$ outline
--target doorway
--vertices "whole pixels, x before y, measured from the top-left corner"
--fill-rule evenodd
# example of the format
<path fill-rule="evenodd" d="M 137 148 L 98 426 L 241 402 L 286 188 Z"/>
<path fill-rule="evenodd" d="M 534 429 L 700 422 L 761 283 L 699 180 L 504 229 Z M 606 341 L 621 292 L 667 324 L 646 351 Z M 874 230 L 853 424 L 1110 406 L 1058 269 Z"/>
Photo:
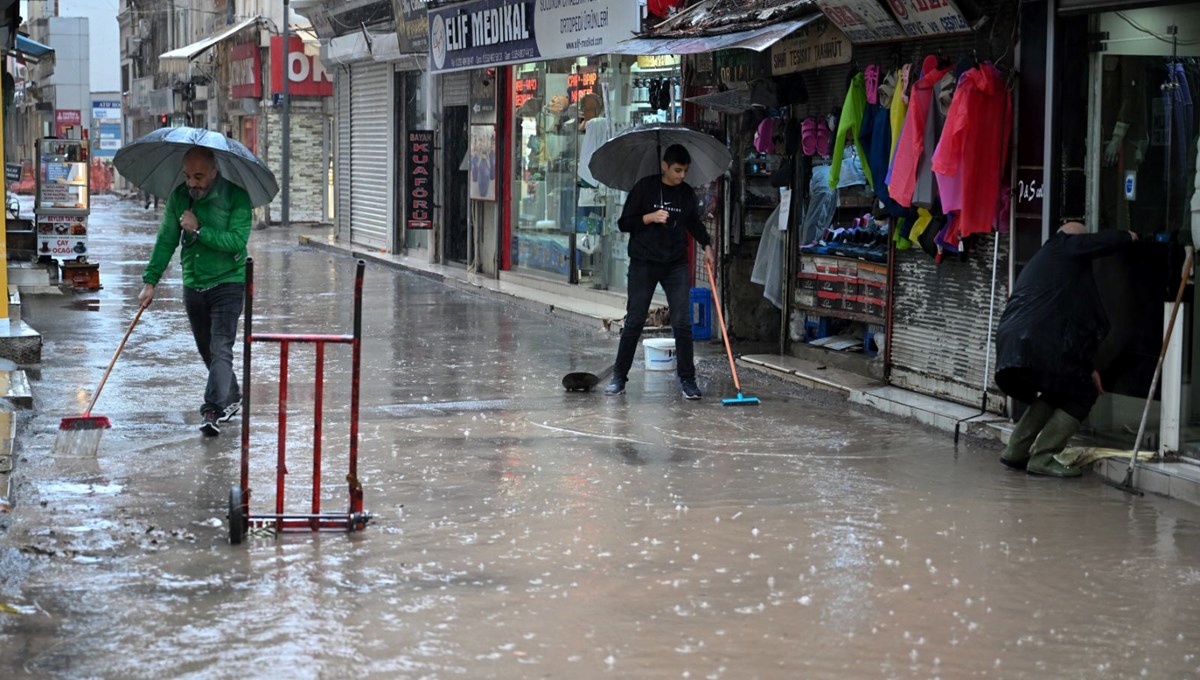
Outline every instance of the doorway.
<path fill-rule="evenodd" d="M 1132 445 L 1159 353 L 1167 318 L 1182 276 L 1185 243 L 1189 242 L 1196 183 L 1200 101 L 1200 8 L 1192 5 L 1104 13 L 1093 17 L 1093 27 L 1102 38 L 1103 50 L 1093 55 L 1090 100 L 1088 180 L 1088 220 L 1093 228 L 1131 230 L 1139 234 L 1138 247 L 1097 272 L 1097 279 L 1113 327 L 1105 345 L 1123 347 L 1104 382 L 1110 393 L 1099 400 L 1090 420 L 1096 431 Z M 1180 317 L 1151 411 L 1145 444 L 1200 458 L 1200 360 L 1200 317 L 1193 312 L 1198 300 L 1194 285 L 1185 291 Z"/>
<path fill-rule="evenodd" d="M 444 108 L 443 127 L 443 158 L 445 197 L 443 210 L 445 230 L 445 260 L 468 264 L 468 201 L 469 177 L 467 159 L 469 137 L 468 122 L 469 106 L 454 106 Z"/>

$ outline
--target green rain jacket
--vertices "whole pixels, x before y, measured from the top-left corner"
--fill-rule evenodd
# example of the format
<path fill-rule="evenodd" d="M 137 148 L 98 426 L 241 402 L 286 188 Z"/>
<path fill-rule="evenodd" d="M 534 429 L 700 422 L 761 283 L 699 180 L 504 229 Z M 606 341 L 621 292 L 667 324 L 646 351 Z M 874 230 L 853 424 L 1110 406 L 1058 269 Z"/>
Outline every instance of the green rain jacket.
<path fill-rule="evenodd" d="M 142 278 L 145 284 L 157 285 L 181 240 L 180 216 L 190 208 L 197 217 L 200 227 L 199 236 L 186 235 L 180 256 L 183 273 L 183 284 L 189 288 L 202 290 L 226 283 L 244 283 L 248 241 L 252 220 L 252 209 L 247 191 L 219 176 L 209 193 L 203 198 L 193 201 L 185 184 L 181 184 L 168 198 L 151 257 Z"/>

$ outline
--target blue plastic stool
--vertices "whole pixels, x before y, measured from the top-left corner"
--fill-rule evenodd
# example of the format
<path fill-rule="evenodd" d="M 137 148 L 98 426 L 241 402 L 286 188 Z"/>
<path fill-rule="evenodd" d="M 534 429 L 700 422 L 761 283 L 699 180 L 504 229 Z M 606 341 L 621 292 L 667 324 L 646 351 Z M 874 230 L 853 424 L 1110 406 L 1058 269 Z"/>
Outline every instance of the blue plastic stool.
<path fill-rule="evenodd" d="M 692 288 L 690 292 L 690 320 L 694 340 L 709 340 L 712 336 L 713 301 L 711 291 L 707 288 Z"/>

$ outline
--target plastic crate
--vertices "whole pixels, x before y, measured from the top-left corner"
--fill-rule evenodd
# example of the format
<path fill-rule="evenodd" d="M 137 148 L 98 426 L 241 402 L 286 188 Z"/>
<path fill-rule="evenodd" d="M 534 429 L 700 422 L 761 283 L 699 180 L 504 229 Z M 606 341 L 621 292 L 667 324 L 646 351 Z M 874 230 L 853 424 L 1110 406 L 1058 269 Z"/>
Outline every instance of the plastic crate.
<path fill-rule="evenodd" d="M 710 289 L 705 288 L 692 288 L 690 292 L 690 320 L 692 328 L 693 340 L 708 340 L 712 338 L 713 299 Z"/>

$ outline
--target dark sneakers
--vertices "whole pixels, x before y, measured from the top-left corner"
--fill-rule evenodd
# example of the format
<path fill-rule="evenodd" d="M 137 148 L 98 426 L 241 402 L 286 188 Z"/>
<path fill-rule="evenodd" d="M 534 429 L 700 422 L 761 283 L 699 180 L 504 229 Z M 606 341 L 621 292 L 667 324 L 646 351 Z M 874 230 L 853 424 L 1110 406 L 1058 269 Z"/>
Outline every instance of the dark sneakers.
<path fill-rule="evenodd" d="M 624 394 L 627 380 L 625 379 L 614 376 L 605 390 L 605 394 L 609 396 L 615 396 Z"/>
<path fill-rule="evenodd" d="M 220 432 L 218 416 L 217 412 L 213 410 L 207 410 L 202 413 L 202 423 L 199 429 L 204 436 L 211 437 L 218 436 Z"/>
<path fill-rule="evenodd" d="M 680 382 L 682 394 L 687 400 L 698 400 L 702 398 L 702 394 L 697 385 L 694 379 L 681 379 Z"/>
<path fill-rule="evenodd" d="M 217 418 L 217 423 L 225 423 L 241 412 L 241 400 L 239 399 L 226 406 Z"/>

